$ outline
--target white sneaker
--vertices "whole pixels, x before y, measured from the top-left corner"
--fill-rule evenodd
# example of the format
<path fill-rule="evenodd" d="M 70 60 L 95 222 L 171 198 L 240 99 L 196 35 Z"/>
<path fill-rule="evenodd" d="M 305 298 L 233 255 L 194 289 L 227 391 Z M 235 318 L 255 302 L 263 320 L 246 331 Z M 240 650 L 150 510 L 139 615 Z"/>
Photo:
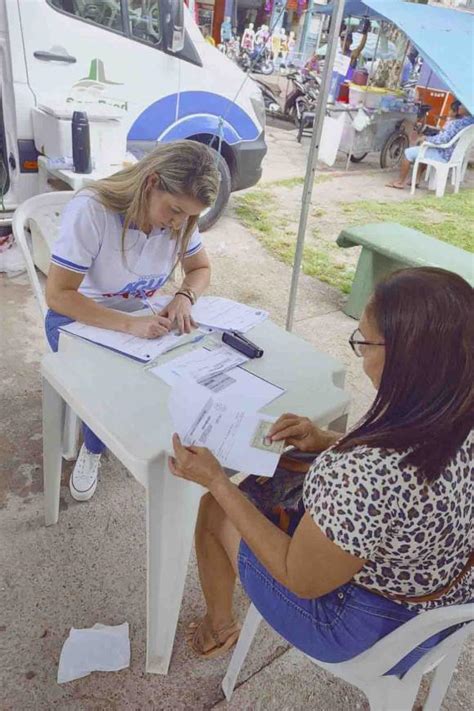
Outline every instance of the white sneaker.
<path fill-rule="evenodd" d="M 93 495 L 96 489 L 100 459 L 101 455 L 92 453 L 88 451 L 83 443 L 78 457 L 69 481 L 70 492 L 73 498 L 78 501 L 85 501 L 90 499 Z"/>

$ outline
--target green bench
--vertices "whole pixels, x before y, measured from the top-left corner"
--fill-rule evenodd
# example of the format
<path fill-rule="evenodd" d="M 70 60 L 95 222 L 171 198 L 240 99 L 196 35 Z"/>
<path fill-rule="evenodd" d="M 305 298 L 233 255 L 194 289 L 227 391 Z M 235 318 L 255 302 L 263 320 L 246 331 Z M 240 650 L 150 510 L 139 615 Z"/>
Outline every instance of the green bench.
<path fill-rule="evenodd" d="M 379 223 L 350 227 L 343 230 L 337 238 L 338 246 L 346 248 L 362 246 L 352 287 L 344 312 L 354 318 L 359 319 L 376 284 L 387 275 L 400 268 L 428 266 L 444 268 L 457 274 L 474 286 L 474 255 L 416 230 L 394 223 Z"/>

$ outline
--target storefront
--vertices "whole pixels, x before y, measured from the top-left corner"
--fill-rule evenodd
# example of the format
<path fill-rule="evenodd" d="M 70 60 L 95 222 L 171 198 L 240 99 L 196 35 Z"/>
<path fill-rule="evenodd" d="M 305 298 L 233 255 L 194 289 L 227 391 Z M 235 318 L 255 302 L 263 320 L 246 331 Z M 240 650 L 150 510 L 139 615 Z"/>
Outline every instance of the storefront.
<path fill-rule="evenodd" d="M 252 22 L 255 30 L 263 24 L 277 28 L 284 27 L 287 32 L 298 30 L 298 25 L 301 17 L 307 8 L 308 0 L 206 0 L 202 3 L 198 0 L 186 0 L 186 3 L 194 14 L 195 19 L 203 34 L 210 34 L 218 45 L 220 41 L 220 30 L 223 19 L 227 16 L 231 18 L 232 26 L 237 28 L 238 34 L 242 36 L 244 29 Z"/>
<path fill-rule="evenodd" d="M 226 8 L 226 4 L 225 0 L 206 0 L 204 3 L 197 0 L 186 0 L 186 3 L 193 14 L 194 12 L 194 17 L 201 31 L 205 36 L 208 35 L 212 37 L 216 44 L 220 43 L 220 28 L 224 17 L 224 13 Z"/>

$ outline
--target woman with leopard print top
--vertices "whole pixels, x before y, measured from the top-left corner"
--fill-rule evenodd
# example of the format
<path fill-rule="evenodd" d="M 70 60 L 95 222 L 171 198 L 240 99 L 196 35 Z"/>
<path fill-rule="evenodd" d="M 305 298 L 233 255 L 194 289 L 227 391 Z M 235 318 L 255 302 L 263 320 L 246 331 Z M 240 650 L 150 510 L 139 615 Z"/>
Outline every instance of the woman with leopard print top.
<path fill-rule="evenodd" d="M 262 615 L 287 641 L 322 662 L 337 663 L 354 657 L 424 609 L 468 602 L 473 596 L 471 575 L 474 393 L 473 288 L 459 276 L 441 269 L 418 268 L 398 271 L 377 286 L 349 343 L 378 391 L 372 406 L 360 423 L 345 436 L 321 430 L 305 418 L 285 413 L 273 426 L 272 437 L 296 448 L 282 458 L 275 477 L 261 487 L 252 476 L 243 483 L 244 493 L 230 481 L 213 455 L 207 449 L 183 446 L 175 434 L 175 457 L 169 461 L 173 474 L 205 485 L 210 492 L 202 499 L 196 532 L 196 545 L 201 583 L 207 607 L 207 614 L 189 628 L 191 646 L 201 657 L 218 657 L 234 644 L 240 632 L 232 613 L 232 597 L 236 576 Z M 423 643 L 388 672 L 399 676 L 452 629 Z"/>

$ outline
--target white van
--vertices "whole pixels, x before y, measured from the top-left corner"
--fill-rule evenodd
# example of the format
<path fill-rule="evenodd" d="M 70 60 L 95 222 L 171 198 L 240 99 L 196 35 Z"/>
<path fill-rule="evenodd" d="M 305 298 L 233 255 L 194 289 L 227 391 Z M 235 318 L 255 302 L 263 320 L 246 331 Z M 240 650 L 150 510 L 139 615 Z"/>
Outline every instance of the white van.
<path fill-rule="evenodd" d="M 209 144 L 216 150 L 221 146 L 221 156 L 216 155 L 221 173 L 221 189 L 215 206 L 204 218 L 204 229 L 215 222 L 227 202 L 230 192 L 255 185 L 261 174 L 261 163 L 266 151 L 264 136 L 265 111 L 260 91 L 253 81 L 203 38 L 188 9 L 179 0 L 0 0 L 0 218 L 7 223 L 14 208 L 25 199 L 39 192 L 37 158 L 42 146 L 36 145 L 32 115 L 40 109 L 59 105 L 93 112 L 94 104 L 120 111 L 127 136 L 127 149 L 138 158 L 153 148 L 157 141 L 170 141 L 180 138 L 193 139 Z"/>

